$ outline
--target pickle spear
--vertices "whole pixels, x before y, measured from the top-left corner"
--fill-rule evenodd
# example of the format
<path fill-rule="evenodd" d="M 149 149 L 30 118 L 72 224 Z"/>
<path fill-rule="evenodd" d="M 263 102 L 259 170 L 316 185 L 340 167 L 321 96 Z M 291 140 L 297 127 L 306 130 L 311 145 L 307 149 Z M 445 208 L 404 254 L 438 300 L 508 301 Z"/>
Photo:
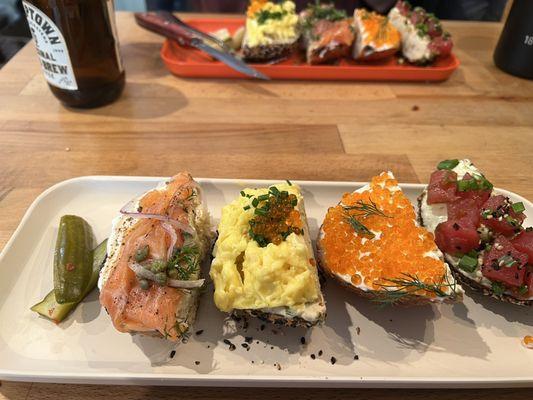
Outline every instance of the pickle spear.
<path fill-rule="evenodd" d="M 94 238 L 91 227 L 83 218 L 72 215 L 65 215 L 61 217 L 59 227 L 54 256 L 54 287 L 56 300 L 59 304 L 74 302 L 78 302 L 82 300 L 84 291 L 88 285 L 92 275 L 92 251 L 94 244 Z"/>
<path fill-rule="evenodd" d="M 55 291 L 51 290 L 42 301 L 34 305 L 31 310 L 51 320 L 56 323 L 58 323 L 65 319 L 68 314 L 80 303 L 78 302 L 72 302 L 60 304 L 56 301 L 55 295 Z M 101 243 L 92 251 L 93 255 L 92 275 L 88 285 L 85 290 L 83 296 L 84 297 L 94 289 L 97 283 L 100 270 L 104 262 L 106 257 L 107 239 Z"/>

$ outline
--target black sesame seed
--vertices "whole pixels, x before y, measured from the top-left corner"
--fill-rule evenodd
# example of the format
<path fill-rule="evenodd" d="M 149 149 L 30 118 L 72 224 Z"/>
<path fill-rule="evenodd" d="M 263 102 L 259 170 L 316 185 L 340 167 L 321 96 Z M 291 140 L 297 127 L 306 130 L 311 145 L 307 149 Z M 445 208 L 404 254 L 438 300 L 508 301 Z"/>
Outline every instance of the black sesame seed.
<path fill-rule="evenodd" d="M 311 354 L 310 356 L 313 360 L 317 358 L 316 357 L 315 354 Z"/>
<path fill-rule="evenodd" d="M 249 345 L 247 343 L 243 343 L 240 345 L 244 348 L 249 349 Z"/>
<path fill-rule="evenodd" d="M 452 226 L 454 230 L 458 231 L 460 228 L 460 226 L 456 223 L 455 222 Z"/>
<path fill-rule="evenodd" d="M 306 342 L 305 336 L 304 338 L 303 335 L 300 339 L 301 344 L 304 345 Z"/>
<path fill-rule="evenodd" d="M 251 344 L 253 341 L 253 337 L 245 337 L 245 342 L 249 344 Z"/>
<path fill-rule="evenodd" d="M 318 355 L 318 356 L 322 356 L 323 355 L 323 351 L 321 350 L 319 350 Z"/>
<path fill-rule="evenodd" d="M 196 335 L 200 335 L 205 331 L 203 329 L 201 330 L 196 331 L 195 335 L 196 333 Z"/>
<path fill-rule="evenodd" d="M 358 355 L 354 355 L 354 360 L 359 360 L 359 356 Z"/>
<path fill-rule="evenodd" d="M 224 339 L 223 342 L 228 345 L 231 345 L 232 344 L 231 341 L 227 340 L 229 339 Z"/>
<path fill-rule="evenodd" d="M 200 361 L 195 361 L 195 365 L 199 365 L 200 363 Z"/>
<path fill-rule="evenodd" d="M 266 326 L 263 324 L 260 326 L 260 330 L 263 331 L 264 330 Z"/>
<path fill-rule="evenodd" d="M 275 348 L 272 346 L 269 348 L 272 350 Z"/>
<path fill-rule="evenodd" d="M 234 351 L 236 348 L 237 347 L 233 344 L 232 343 L 229 347 L 229 348 L 230 351 Z"/>
<path fill-rule="evenodd" d="M 334 365 L 336 362 L 337 361 L 335 357 L 331 357 L 331 359 L 330 360 L 332 365 Z"/>
<path fill-rule="evenodd" d="M 176 352 L 177 351 L 173 350 L 170 352 L 170 358 L 173 358 L 175 356 Z"/>

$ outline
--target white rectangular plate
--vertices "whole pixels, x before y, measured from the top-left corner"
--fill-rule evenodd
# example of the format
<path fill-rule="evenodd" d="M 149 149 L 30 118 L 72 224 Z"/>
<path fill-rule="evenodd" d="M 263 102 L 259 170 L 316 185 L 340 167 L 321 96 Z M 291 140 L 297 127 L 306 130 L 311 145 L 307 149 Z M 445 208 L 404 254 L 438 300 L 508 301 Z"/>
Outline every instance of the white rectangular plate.
<path fill-rule="evenodd" d="M 32 205 L 0 256 L 0 379 L 81 383 L 234 386 L 439 387 L 533 386 L 533 351 L 521 345 L 522 337 L 533 334 L 533 309 L 508 304 L 468 292 L 463 303 L 451 305 L 380 309 L 368 301 L 355 296 L 332 281 L 327 281 L 325 289 L 328 311 L 326 325 L 312 329 L 267 327 L 261 330 L 261 321 L 251 320 L 246 331 L 217 310 L 212 303 L 212 285 L 203 296 L 194 331 L 204 330 L 200 335 L 193 334 L 187 343 L 178 346 L 174 358 L 169 357 L 175 345 L 161 339 L 118 333 L 99 304 L 97 291 L 93 292 L 64 323 L 55 325 L 28 310 L 52 288 L 53 251 L 59 218 L 66 213 L 84 217 L 92 226 L 99 241 L 109 234 L 112 219 L 126 201 L 155 186 L 162 178 L 118 177 L 82 177 L 63 182 L 45 191 Z M 302 186 L 311 232 L 314 237 L 328 207 L 337 203 L 343 193 L 361 187 L 363 183 L 321 182 L 297 182 Z M 216 224 L 222 206 L 234 199 L 242 188 L 263 186 L 274 182 L 246 180 L 198 179 L 204 190 L 209 209 Z M 425 186 L 418 184 L 402 184 L 403 191 L 414 201 Z M 528 215 L 533 215 L 533 204 L 515 194 L 507 193 L 514 201 L 524 201 Z M 249 351 L 241 345 L 246 335 L 254 338 Z M 224 338 L 235 344 L 236 350 L 230 352 Z M 337 362 L 332 366 L 331 357 Z"/>

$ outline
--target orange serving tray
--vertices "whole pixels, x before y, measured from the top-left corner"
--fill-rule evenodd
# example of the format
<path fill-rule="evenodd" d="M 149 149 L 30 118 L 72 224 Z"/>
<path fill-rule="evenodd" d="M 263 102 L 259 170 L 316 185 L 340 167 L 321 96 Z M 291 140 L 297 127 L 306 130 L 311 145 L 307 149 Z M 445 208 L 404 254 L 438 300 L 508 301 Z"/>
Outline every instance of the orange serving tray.
<path fill-rule="evenodd" d="M 301 54 L 296 54 L 291 57 L 276 64 L 266 64 L 254 63 L 249 65 L 273 79 L 318 80 L 388 81 L 431 81 L 435 82 L 447 80 L 453 72 L 459 65 L 459 61 L 454 54 L 438 60 L 430 66 L 423 67 L 406 64 L 398 65 L 398 58 L 394 57 L 384 61 L 364 63 L 342 58 L 336 65 L 307 65 Z M 161 56 L 168 70 L 179 77 L 198 78 L 248 78 L 236 71 L 196 49 L 181 46 L 174 41 L 166 40 L 161 50 Z M 244 24 L 244 18 L 198 18 L 186 20 L 189 24 L 205 32 L 212 32 L 225 27 L 232 33 Z"/>

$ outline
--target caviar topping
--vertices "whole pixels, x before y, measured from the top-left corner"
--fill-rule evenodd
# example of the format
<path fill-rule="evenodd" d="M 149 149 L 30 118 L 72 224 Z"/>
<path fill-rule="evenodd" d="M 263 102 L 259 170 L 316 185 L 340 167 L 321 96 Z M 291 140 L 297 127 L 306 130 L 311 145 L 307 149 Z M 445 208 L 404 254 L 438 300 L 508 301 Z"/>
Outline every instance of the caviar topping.
<path fill-rule="evenodd" d="M 295 209 L 298 203 L 298 198 L 293 194 L 286 191 L 279 191 L 276 186 L 271 186 L 268 193 L 260 195 L 256 197 L 251 197 L 251 203 L 243 208 L 246 210 L 253 209 L 254 216 L 249 222 L 249 236 L 261 247 L 265 247 L 270 243 L 278 245 L 288 237 L 292 233 L 299 235 L 303 234 L 303 228 L 300 213 Z M 250 197 L 242 191 L 241 195 L 245 197 Z"/>
<path fill-rule="evenodd" d="M 407 277 L 413 277 L 417 279 L 409 282 L 409 293 L 434 297 L 450 292 L 450 286 L 446 279 L 446 267 L 438 255 L 438 251 L 432 234 L 416 224 L 416 215 L 410 200 L 399 190 L 397 181 L 387 172 L 373 178 L 369 188 L 362 192 L 348 193 L 344 195 L 340 204 L 329 209 L 323 224 L 323 235 L 320 240 L 327 266 L 333 273 L 344 276 L 357 286 L 364 286 L 369 290 L 379 291 L 390 289 L 395 282 L 404 281 L 403 286 L 407 287 Z M 373 236 L 358 233 L 346 219 L 346 208 L 357 206 L 361 204 L 373 204 L 383 214 L 391 218 L 375 213 L 358 218 Z"/>

